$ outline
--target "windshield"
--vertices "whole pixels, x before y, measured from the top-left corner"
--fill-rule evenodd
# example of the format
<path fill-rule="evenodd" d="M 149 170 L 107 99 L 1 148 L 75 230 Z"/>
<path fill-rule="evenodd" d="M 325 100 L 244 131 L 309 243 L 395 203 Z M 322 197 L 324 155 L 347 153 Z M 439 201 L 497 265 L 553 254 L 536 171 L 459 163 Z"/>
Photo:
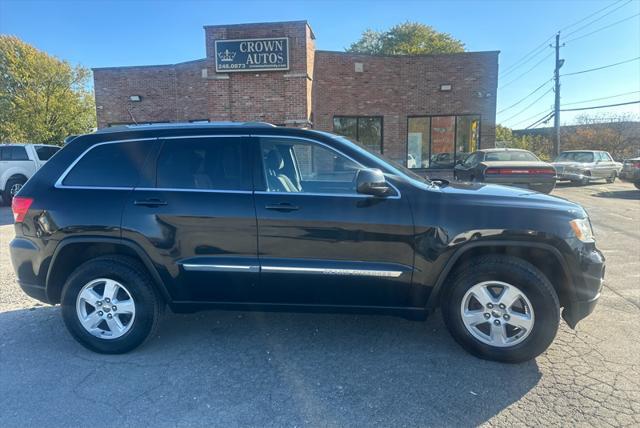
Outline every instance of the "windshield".
<path fill-rule="evenodd" d="M 485 161 L 539 161 L 539 159 L 533 154 L 527 151 L 502 151 L 498 152 L 487 152 L 485 156 Z"/>
<path fill-rule="evenodd" d="M 378 160 L 383 162 L 397 171 L 400 175 L 404 175 L 411 179 L 419 181 L 423 183 L 431 183 L 431 181 L 424 177 L 419 175 L 402 165 L 376 152 L 372 151 L 362 144 L 346 137 L 333 134 L 327 133 L 325 134 L 354 146 L 359 150 L 364 152 L 368 155 L 373 157 Z"/>
<path fill-rule="evenodd" d="M 582 163 L 589 163 L 593 162 L 594 158 L 594 154 L 591 152 L 563 152 L 554 160 L 557 162 L 563 162 L 570 161 Z"/>

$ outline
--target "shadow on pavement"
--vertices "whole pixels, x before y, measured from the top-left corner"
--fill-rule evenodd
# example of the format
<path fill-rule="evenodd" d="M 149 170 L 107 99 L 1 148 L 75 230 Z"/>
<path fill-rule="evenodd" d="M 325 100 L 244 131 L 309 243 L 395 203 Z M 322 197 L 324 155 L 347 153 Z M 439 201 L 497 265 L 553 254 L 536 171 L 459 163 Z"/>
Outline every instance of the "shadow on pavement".
<path fill-rule="evenodd" d="M 640 190 L 632 189 L 634 190 L 612 191 L 605 191 L 596 193 L 591 196 L 594 196 L 604 198 L 612 198 L 632 200 L 640 200 Z"/>
<path fill-rule="evenodd" d="M 1 200 L 2 199 L 0 196 L 0 226 L 8 225 L 14 223 L 13 215 L 10 207 L 1 205 L 3 204 Z"/>
<path fill-rule="evenodd" d="M 541 375 L 535 362 L 516 365 L 506 365 L 479 360 L 467 354 L 449 336 L 438 314 L 424 323 L 380 316 L 255 313 L 215 311 L 188 315 L 167 314 L 159 327 L 159 335 L 134 352 L 124 355 L 101 355 L 85 350 L 67 334 L 60 317 L 59 308 L 42 308 L 0 313 L 0 405 L 9 411 L 0 416 L 2 425 L 78 425 L 95 415 L 111 415 L 107 425 L 242 425 L 280 426 L 309 425 L 391 426 L 408 425 L 478 425 L 517 401 L 539 382 Z"/>

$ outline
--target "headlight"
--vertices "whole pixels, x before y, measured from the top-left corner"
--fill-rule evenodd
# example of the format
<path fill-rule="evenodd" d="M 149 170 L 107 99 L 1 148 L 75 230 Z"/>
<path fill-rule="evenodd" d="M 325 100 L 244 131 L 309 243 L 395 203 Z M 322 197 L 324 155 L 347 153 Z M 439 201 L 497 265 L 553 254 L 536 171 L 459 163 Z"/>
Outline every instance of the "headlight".
<path fill-rule="evenodd" d="M 583 242 L 593 242 L 594 240 L 593 232 L 588 218 L 581 219 L 575 219 L 569 222 L 574 233 L 579 240 Z"/>

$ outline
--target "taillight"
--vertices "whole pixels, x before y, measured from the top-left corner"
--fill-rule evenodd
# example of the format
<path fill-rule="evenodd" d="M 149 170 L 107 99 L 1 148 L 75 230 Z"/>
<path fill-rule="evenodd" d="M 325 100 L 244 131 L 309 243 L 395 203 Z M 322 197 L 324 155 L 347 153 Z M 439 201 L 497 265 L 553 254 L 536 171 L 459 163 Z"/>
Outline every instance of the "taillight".
<path fill-rule="evenodd" d="M 555 170 L 552 169 L 542 168 L 516 169 L 512 168 L 490 168 L 485 171 L 485 174 L 489 174 L 512 175 L 516 174 L 527 175 L 555 175 Z"/>
<path fill-rule="evenodd" d="M 30 207 L 33 202 L 33 198 L 15 196 L 12 201 L 12 210 L 14 218 L 15 223 L 19 223 L 23 222 L 26 215 Z"/>
<path fill-rule="evenodd" d="M 640 162 L 633 162 L 632 165 L 635 168 L 639 168 L 640 170 Z"/>

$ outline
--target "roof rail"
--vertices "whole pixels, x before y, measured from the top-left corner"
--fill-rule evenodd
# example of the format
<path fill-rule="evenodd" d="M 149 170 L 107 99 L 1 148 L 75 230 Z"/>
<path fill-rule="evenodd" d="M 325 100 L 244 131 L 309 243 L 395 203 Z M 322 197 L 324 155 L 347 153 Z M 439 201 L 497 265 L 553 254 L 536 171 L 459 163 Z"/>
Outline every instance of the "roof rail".
<path fill-rule="evenodd" d="M 217 122 L 198 123 L 186 122 L 158 123 L 135 124 L 119 125 L 101 129 L 95 132 L 98 133 L 105 133 L 128 130 L 147 129 L 187 128 L 204 128 L 227 127 L 276 127 L 276 125 L 266 122 L 244 122 L 222 121 Z"/>

